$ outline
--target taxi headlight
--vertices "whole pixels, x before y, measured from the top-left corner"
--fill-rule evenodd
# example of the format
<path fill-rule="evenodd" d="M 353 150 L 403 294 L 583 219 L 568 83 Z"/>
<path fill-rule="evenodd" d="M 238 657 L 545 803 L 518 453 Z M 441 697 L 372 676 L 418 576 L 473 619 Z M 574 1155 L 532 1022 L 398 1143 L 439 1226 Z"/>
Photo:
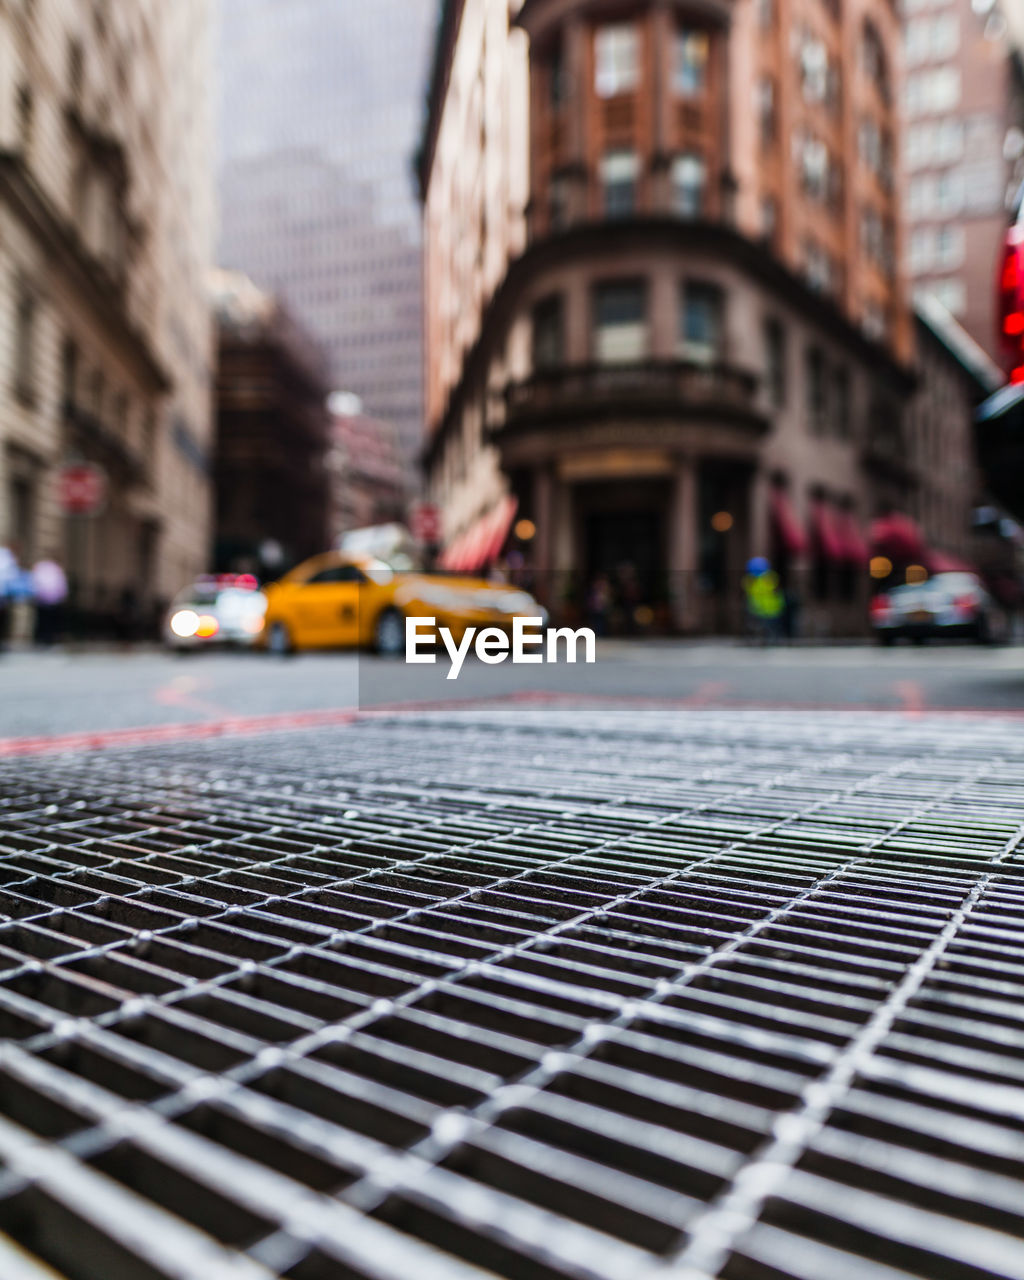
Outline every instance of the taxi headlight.
<path fill-rule="evenodd" d="M 200 617 L 194 610 L 187 609 L 176 612 L 170 619 L 170 628 L 174 635 L 180 638 L 192 638 L 197 634 L 200 624 Z"/>

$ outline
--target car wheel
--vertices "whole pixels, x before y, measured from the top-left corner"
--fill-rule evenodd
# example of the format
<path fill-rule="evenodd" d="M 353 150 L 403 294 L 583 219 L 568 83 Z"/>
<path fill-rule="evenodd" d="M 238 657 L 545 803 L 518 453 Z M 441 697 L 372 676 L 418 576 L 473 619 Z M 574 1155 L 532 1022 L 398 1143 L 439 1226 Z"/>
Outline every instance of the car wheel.
<path fill-rule="evenodd" d="M 294 652 L 294 646 L 289 628 L 284 622 L 276 621 L 270 625 L 267 636 L 267 648 L 270 653 L 277 656 L 288 656 Z"/>
<path fill-rule="evenodd" d="M 404 616 L 397 608 L 387 608 L 377 618 L 374 631 L 374 648 L 377 653 L 383 656 L 395 657 L 401 654 L 405 647 L 405 627 Z"/>

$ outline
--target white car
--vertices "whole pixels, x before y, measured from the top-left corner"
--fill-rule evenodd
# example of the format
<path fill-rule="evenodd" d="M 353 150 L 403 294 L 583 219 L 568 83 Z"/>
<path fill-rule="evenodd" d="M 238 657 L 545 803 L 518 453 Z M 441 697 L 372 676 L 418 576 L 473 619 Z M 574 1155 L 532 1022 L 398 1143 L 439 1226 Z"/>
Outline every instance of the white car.
<path fill-rule="evenodd" d="M 938 638 L 964 638 L 986 643 L 1005 639 L 1008 629 L 1006 616 L 984 588 L 979 578 L 968 572 L 942 572 L 921 582 L 897 586 L 875 596 L 870 603 L 870 618 L 879 644 L 892 644 L 902 637 L 919 644 Z"/>
<path fill-rule="evenodd" d="M 230 645 L 250 647 L 263 632 L 267 600 L 252 575 L 220 575 L 201 578 L 176 596 L 165 618 L 164 641 L 169 648 L 180 651 Z"/>

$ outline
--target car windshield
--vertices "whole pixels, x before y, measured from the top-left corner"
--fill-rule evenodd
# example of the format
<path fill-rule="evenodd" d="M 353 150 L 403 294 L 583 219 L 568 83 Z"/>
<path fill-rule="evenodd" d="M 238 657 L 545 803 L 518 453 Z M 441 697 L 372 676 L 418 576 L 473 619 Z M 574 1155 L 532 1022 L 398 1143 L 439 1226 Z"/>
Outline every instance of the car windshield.
<path fill-rule="evenodd" d="M 922 592 L 946 592 L 956 594 L 967 593 L 977 589 L 980 581 L 973 575 L 968 573 L 939 573 L 920 584 L 905 584 L 894 588 L 890 594 L 897 598 Z"/>
<path fill-rule="evenodd" d="M 219 593 L 216 584 L 195 583 L 180 592 L 174 599 L 173 606 L 178 607 L 193 605 L 211 605 L 215 604 Z"/>

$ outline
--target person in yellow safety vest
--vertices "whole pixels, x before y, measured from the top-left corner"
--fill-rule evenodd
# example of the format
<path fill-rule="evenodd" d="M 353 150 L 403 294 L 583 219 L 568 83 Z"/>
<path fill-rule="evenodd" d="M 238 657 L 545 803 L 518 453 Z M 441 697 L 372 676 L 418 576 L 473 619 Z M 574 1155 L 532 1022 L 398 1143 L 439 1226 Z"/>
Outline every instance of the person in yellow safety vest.
<path fill-rule="evenodd" d="M 747 572 L 743 580 L 743 586 L 748 616 L 753 632 L 766 642 L 778 635 L 785 607 L 785 599 L 781 589 L 778 576 L 771 568 L 769 561 L 763 557 L 754 557 L 747 563 Z"/>

